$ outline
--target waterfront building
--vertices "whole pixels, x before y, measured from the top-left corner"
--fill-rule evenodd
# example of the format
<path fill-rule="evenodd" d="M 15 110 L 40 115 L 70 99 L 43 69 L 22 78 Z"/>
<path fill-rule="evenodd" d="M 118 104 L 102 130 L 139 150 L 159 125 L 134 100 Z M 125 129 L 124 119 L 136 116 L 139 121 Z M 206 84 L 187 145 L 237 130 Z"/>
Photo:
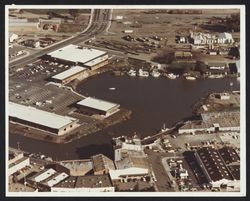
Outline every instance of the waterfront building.
<path fill-rule="evenodd" d="M 238 111 L 229 111 L 213 112 L 209 112 L 201 113 L 201 120 L 193 121 L 187 121 L 183 126 L 178 129 L 178 133 L 180 134 L 187 133 L 194 133 L 198 131 L 212 133 L 210 132 L 229 131 L 240 131 L 240 111 L 236 110 Z"/>
<path fill-rule="evenodd" d="M 95 70 L 107 64 L 108 64 L 108 59 L 109 57 L 107 53 L 103 51 L 91 48 L 77 46 L 77 45 L 70 44 L 70 45 L 64 47 L 55 51 L 51 52 L 44 56 L 45 58 L 62 63 L 63 63 L 75 66 L 80 66 L 85 67 L 91 70 Z"/>
<path fill-rule="evenodd" d="M 53 76 L 51 79 L 56 82 L 63 84 L 67 84 L 72 81 L 76 79 L 82 80 L 82 79 L 86 78 L 88 74 L 86 72 L 87 69 L 83 67 L 77 66 L 75 66 L 62 72 Z"/>
<path fill-rule="evenodd" d="M 112 185 L 109 175 L 89 175 L 87 176 L 81 176 L 77 177 L 73 176 L 68 177 L 68 178 L 52 187 L 51 188 L 51 192 L 114 192 L 114 188 Z"/>
<path fill-rule="evenodd" d="M 9 176 L 15 173 L 25 167 L 30 165 L 30 159 L 28 157 L 24 157 L 23 152 L 19 151 L 13 151 L 9 150 L 8 168 L 8 174 Z"/>
<path fill-rule="evenodd" d="M 103 115 L 103 116 L 107 117 L 115 113 L 120 110 L 119 109 L 120 105 L 119 104 L 113 103 L 106 101 L 90 97 L 88 97 L 80 101 L 76 104 L 77 108 L 82 112 L 86 114 L 92 115 L 95 114 Z"/>
<path fill-rule="evenodd" d="M 219 150 L 219 151 L 213 148 L 209 147 L 204 147 L 200 149 L 199 149 L 194 153 L 196 159 L 208 181 L 212 188 L 219 188 L 223 186 L 227 186 L 228 185 L 232 187 L 238 187 L 239 185 L 239 177 L 235 177 L 230 170 L 227 165 L 225 161 L 224 162 L 225 157 L 223 158 L 220 153 L 221 153 L 226 150 Z"/>
<path fill-rule="evenodd" d="M 115 157 L 115 162 L 116 170 L 110 170 L 109 173 L 112 181 L 115 186 L 119 186 L 119 184 L 128 182 L 129 180 L 133 180 L 137 181 L 145 179 L 145 177 L 149 177 L 149 181 L 151 179 L 150 174 L 150 167 L 148 161 L 147 155 L 144 152 L 141 144 L 141 140 L 136 136 L 132 137 L 134 138 L 124 137 L 113 138 L 113 145 Z"/>
<path fill-rule="evenodd" d="M 35 108 L 30 106 L 26 106 L 11 102 L 9 102 L 9 116 L 10 122 L 12 122 L 16 123 L 30 127 L 48 132 L 52 134 L 54 134 L 59 135 L 57 136 L 63 135 L 75 129 L 78 125 L 77 123 L 78 121 L 77 119 L 67 116 L 63 116 L 38 109 Z"/>

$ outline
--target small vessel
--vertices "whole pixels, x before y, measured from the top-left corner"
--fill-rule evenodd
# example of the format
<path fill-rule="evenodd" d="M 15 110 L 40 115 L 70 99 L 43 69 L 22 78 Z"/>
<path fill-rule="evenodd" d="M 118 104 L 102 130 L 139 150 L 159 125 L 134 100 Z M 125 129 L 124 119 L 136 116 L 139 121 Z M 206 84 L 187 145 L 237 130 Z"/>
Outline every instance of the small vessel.
<path fill-rule="evenodd" d="M 108 89 L 110 90 L 116 90 L 116 88 L 115 87 L 111 87 L 111 88 Z"/>
<path fill-rule="evenodd" d="M 156 78 L 157 78 L 162 74 L 157 71 L 153 70 L 151 73 L 152 76 Z"/>
<path fill-rule="evenodd" d="M 214 79 L 219 78 L 223 78 L 225 76 L 221 75 L 209 75 L 208 78 L 211 78 L 213 79 L 216 78 Z"/>
<path fill-rule="evenodd" d="M 146 71 L 141 70 L 143 69 L 139 69 L 138 74 L 139 77 L 149 77 L 149 73 Z"/>
<path fill-rule="evenodd" d="M 136 75 L 136 71 L 132 69 L 130 71 L 129 69 L 128 75 L 132 77 L 135 77 Z"/>
<path fill-rule="evenodd" d="M 164 132 L 169 130 L 169 129 L 165 127 L 165 123 L 164 122 L 162 129 L 161 127 L 161 132 Z"/>
<path fill-rule="evenodd" d="M 176 79 L 178 77 L 172 73 L 168 73 L 170 74 L 165 74 L 167 78 L 172 79 Z"/>
<path fill-rule="evenodd" d="M 196 80 L 196 77 L 190 76 L 189 76 L 184 77 L 188 80 Z"/>

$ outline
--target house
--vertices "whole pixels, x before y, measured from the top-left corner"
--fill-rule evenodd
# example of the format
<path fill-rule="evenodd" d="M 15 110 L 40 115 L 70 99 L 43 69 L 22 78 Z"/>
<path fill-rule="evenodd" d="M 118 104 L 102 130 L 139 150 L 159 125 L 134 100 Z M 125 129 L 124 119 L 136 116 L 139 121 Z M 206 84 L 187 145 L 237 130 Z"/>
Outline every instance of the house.
<path fill-rule="evenodd" d="M 14 33 L 9 33 L 9 42 L 11 43 L 18 39 L 18 35 Z"/>
<path fill-rule="evenodd" d="M 226 44 L 230 44 L 234 43 L 234 38 L 233 40 L 232 34 L 224 32 L 225 33 L 220 33 L 218 37 L 218 43 Z"/>

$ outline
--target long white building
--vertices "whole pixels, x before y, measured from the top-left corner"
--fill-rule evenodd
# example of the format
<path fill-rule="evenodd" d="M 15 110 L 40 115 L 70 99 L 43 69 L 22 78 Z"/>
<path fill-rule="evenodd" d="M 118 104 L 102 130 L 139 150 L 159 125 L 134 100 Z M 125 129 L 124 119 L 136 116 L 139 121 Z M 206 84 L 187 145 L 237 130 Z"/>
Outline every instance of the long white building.
<path fill-rule="evenodd" d="M 108 56 L 107 52 L 91 48 L 84 47 L 80 47 L 76 45 L 71 44 L 55 51 L 48 53 L 46 56 L 51 59 L 62 62 L 67 63 L 71 65 L 77 65 L 89 68 L 89 69 L 94 70 L 107 64 L 108 62 Z"/>
<path fill-rule="evenodd" d="M 11 102 L 9 102 L 9 120 L 16 123 L 25 125 L 48 132 L 59 135 L 63 135 L 68 132 L 73 130 L 74 129 L 78 126 L 77 121 L 78 123 L 78 120 L 74 118 L 67 116 L 63 116 L 34 108 L 35 107 L 26 106 L 18 104 Z"/>
<path fill-rule="evenodd" d="M 77 106 L 79 109 L 81 111 L 88 114 L 98 114 L 106 116 L 106 117 L 111 115 L 118 111 L 120 106 L 119 104 L 114 103 L 106 101 L 103 100 L 90 97 L 88 97 L 82 100 L 77 103 Z"/>
<path fill-rule="evenodd" d="M 67 70 L 53 76 L 51 79 L 56 82 L 63 84 L 66 84 L 76 79 L 81 79 L 88 76 L 87 75 L 86 72 L 85 74 L 86 68 L 78 66 L 74 66 L 76 67 L 73 67 Z"/>

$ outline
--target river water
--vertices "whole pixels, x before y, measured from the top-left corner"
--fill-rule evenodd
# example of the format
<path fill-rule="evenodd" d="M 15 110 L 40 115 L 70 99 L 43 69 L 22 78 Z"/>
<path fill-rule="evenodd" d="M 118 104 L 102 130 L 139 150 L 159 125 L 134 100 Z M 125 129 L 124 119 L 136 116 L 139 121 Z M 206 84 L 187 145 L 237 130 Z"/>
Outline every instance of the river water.
<path fill-rule="evenodd" d="M 225 90 L 240 90 L 240 83 L 234 78 L 195 80 L 197 81 L 189 81 L 182 78 L 171 80 L 164 77 L 156 78 L 133 78 L 126 76 L 116 77 L 107 72 L 80 85 L 77 90 L 82 94 L 102 99 L 113 102 L 118 103 L 123 107 L 132 110 L 133 113 L 131 119 L 101 131 L 67 144 L 55 144 L 31 139 L 18 135 L 11 134 L 9 141 L 10 147 L 17 147 L 17 142 L 23 150 L 36 153 L 40 152 L 56 160 L 86 158 L 94 154 L 102 153 L 113 158 L 112 149 L 110 142 L 112 137 L 123 135 L 131 135 L 136 132 L 140 137 L 144 137 L 153 134 L 162 127 L 165 122 L 166 127 L 170 127 L 182 119 L 192 115 L 192 105 L 209 92 L 222 92 Z M 109 90 L 114 87 L 117 90 Z M 233 84 L 232 88 L 230 85 L 231 81 Z"/>

